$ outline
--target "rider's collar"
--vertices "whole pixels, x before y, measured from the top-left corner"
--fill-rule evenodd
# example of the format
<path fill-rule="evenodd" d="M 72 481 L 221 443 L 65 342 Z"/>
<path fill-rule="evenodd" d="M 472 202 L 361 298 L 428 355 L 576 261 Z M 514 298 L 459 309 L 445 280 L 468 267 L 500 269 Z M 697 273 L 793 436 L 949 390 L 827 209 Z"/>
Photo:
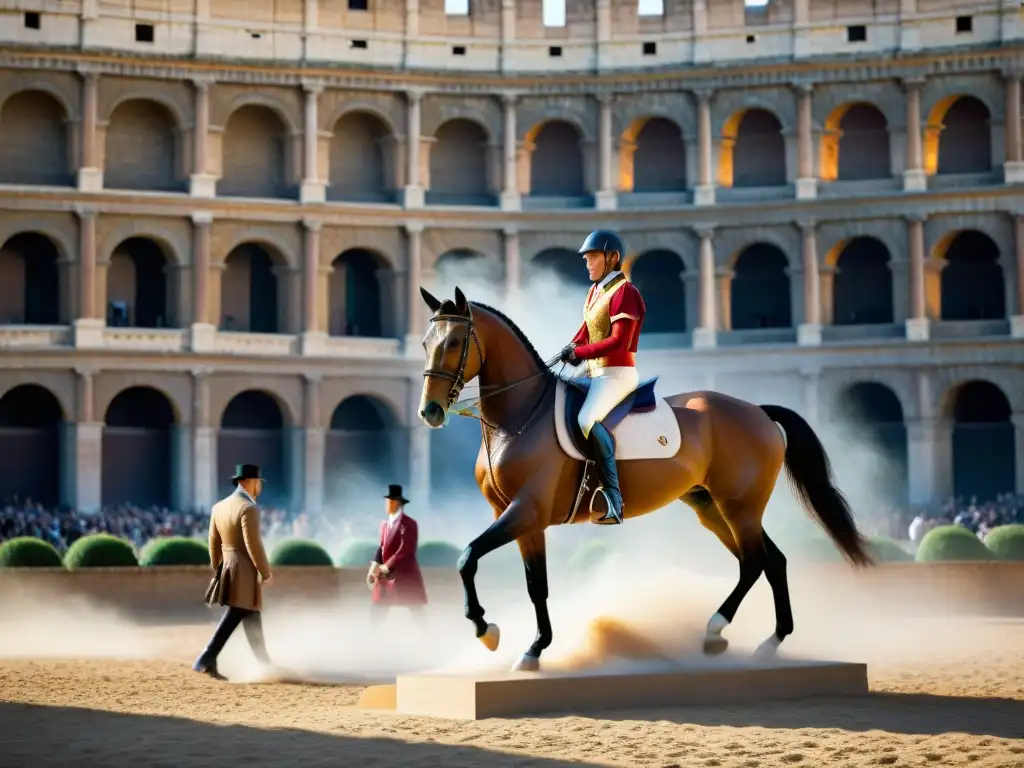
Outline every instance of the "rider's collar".
<path fill-rule="evenodd" d="M 621 274 L 621 270 L 615 269 L 607 274 L 603 279 L 598 282 L 597 287 L 599 289 L 603 289 L 609 283 Z"/>

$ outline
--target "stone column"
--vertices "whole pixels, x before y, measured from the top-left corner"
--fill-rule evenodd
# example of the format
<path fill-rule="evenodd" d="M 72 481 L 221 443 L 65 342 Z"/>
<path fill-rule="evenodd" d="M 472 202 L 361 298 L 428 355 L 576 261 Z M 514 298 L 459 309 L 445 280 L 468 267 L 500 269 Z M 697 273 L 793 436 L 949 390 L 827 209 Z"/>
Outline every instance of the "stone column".
<path fill-rule="evenodd" d="M 710 227 L 695 228 L 695 234 L 700 238 L 699 259 L 700 306 L 700 323 L 693 333 L 693 347 L 697 349 L 715 348 L 717 340 L 716 273 L 713 240 L 714 229 Z"/>
<path fill-rule="evenodd" d="M 420 288 L 423 283 L 422 242 L 423 224 L 419 222 L 408 222 L 405 227 L 407 236 L 407 263 L 406 278 L 407 292 L 405 352 L 407 356 L 419 357 L 421 343 L 426 330 L 426 320 L 429 313 L 420 293 Z"/>
<path fill-rule="evenodd" d="M 926 504 L 949 497 L 952 490 L 952 457 L 951 448 L 952 426 L 946 421 L 928 418 L 907 420 L 909 502 L 914 505 Z"/>
<path fill-rule="evenodd" d="M 87 369 L 76 369 L 77 377 L 77 420 L 75 424 L 71 453 L 74 481 L 74 488 L 72 505 L 79 511 L 90 513 L 97 511 L 101 507 L 102 493 L 102 443 L 103 423 L 95 413 L 94 388 L 94 371 Z"/>
<path fill-rule="evenodd" d="M 1005 145 L 1004 180 L 1006 184 L 1015 184 L 1024 183 L 1024 159 L 1022 155 L 1021 116 L 1021 76 L 1019 72 L 1004 72 L 1005 84 Z"/>
<path fill-rule="evenodd" d="M 416 91 L 410 91 L 406 93 L 407 103 L 407 120 L 406 141 L 407 157 L 406 184 L 404 192 L 404 207 L 409 208 L 422 208 L 425 202 L 425 191 L 421 183 L 420 171 L 421 113 L 423 93 Z"/>
<path fill-rule="evenodd" d="M 512 300 L 519 292 L 521 288 L 521 259 L 519 235 L 518 229 L 514 227 L 507 227 L 503 230 L 504 260 L 504 269 L 506 300 Z"/>
<path fill-rule="evenodd" d="M 320 174 L 319 161 L 319 144 L 318 99 L 323 90 L 322 86 L 304 83 L 305 105 L 304 113 L 303 154 L 304 159 L 303 176 L 299 200 L 304 203 L 323 203 L 326 199 L 326 185 Z"/>
<path fill-rule="evenodd" d="M 614 210 L 617 206 L 617 196 L 614 179 L 612 158 L 614 142 L 612 114 L 613 96 L 609 94 L 601 94 L 599 98 L 599 125 L 598 148 L 599 159 L 598 188 L 595 198 L 595 205 L 598 210 Z"/>
<path fill-rule="evenodd" d="M 521 197 L 519 191 L 517 178 L 518 150 L 516 111 L 517 98 L 516 94 L 504 94 L 503 99 L 504 118 L 503 133 L 503 185 L 500 201 L 501 210 L 516 211 L 521 210 Z"/>
<path fill-rule="evenodd" d="M 307 374 L 304 378 L 304 483 L 303 495 L 305 510 L 312 514 L 321 513 L 323 506 L 326 451 L 326 431 L 321 423 L 320 402 L 320 376 Z"/>
<path fill-rule="evenodd" d="M 193 132 L 193 173 L 190 179 L 190 195 L 199 198 L 214 198 L 216 194 L 216 176 L 210 173 L 209 162 L 210 102 L 210 81 L 199 78 L 192 80 L 195 94 L 195 118 Z"/>
<path fill-rule="evenodd" d="M 710 90 L 701 90 L 696 92 L 698 107 L 698 145 L 699 177 L 694 198 L 695 205 L 713 205 L 715 201 L 715 188 L 713 174 L 713 144 L 711 114 L 711 102 L 714 92 Z"/>
<path fill-rule="evenodd" d="M 1011 337 L 1016 338 L 1024 338 L 1024 214 L 1017 214 L 1014 218 L 1015 246 L 1015 277 L 1016 311 L 1011 317 Z"/>
<path fill-rule="evenodd" d="M 814 144 L 812 86 L 808 84 L 800 84 L 797 88 L 798 107 L 797 111 L 798 115 L 798 172 L 796 182 L 796 199 L 816 199 L 817 187 L 817 181 L 814 169 Z"/>
<path fill-rule="evenodd" d="M 327 328 L 321 321 L 322 312 L 320 284 L 321 274 L 320 253 L 322 222 L 318 220 L 306 219 L 303 222 L 303 256 L 301 300 L 302 306 L 301 350 L 303 355 L 309 356 L 322 355 L 327 341 Z"/>
<path fill-rule="evenodd" d="M 192 431 L 193 446 L 192 451 L 192 506 L 200 510 L 209 510 L 217 500 L 217 428 L 211 422 L 209 387 L 210 371 L 205 369 L 192 370 L 193 398 Z"/>
<path fill-rule="evenodd" d="M 79 243 L 78 266 L 79 296 L 77 317 L 74 322 L 74 347 L 97 348 L 104 346 L 104 336 L 105 318 L 98 303 L 97 226 L 97 211 L 80 207 L 75 211 L 79 219 Z"/>
<path fill-rule="evenodd" d="M 816 235 L 816 224 L 812 221 L 803 221 L 798 224 L 802 231 L 802 257 L 804 322 L 798 326 L 798 344 L 802 346 L 817 346 L 821 344 L 822 338 L 820 281 Z"/>
<path fill-rule="evenodd" d="M 81 160 L 77 175 L 77 189 L 82 192 L 97 192 L 103 190 L 103 170 L 99 165 L 99 150 L 97 132 L 98 122 L 99 74 L 95 72 L 83 72 L 81 143 Z"/>
<path fill-rule="evenodd" d="M 212 316 L 211 283 L 212 214 L 205 212 L 197 212 L 192 215 L 193 233 L 193 321 L 190 331 L 190 345 L 193 352 L 210 353 L 215 352 L 217 327 Z"/>
<path fill-rule="evenodd" d="M 902 80 L 906 96 L 906 164 L 904 174 L 904 191 L 924 191 L 927 187 L 926 177 L 923 162 L 922 146 L 921 91 L 925 81 L 922 77 Z"/>
<path fill-rule="evenodd" d="M 911 341 L 927 341 L 929 337 L 929 321 L 927 316 L 926 293 L 924 222 L 923 217 L 913 216 L 908 218 L 909 283 L 910 291 L 910 312 L 905 325 L 906 338 Z"/>

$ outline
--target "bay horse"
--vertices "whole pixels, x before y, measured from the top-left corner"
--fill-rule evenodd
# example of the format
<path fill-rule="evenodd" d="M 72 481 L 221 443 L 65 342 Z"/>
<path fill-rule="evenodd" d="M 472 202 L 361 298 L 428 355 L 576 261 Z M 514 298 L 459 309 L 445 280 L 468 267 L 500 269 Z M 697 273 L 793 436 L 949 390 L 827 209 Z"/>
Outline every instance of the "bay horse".
<path fill-rule="evenodd" d="M 848 561 L 859 567 L 873 564 L 844 495 L 835 486 L 827 454 L 811 426 L 794 411 L 775 405 L 756 405 L 714 391 L 696 391 L 655 398 L 653 380 L 644 383 L 605 421 L 617 439 L 620 483 L 627 519 L 647 514 L 680 499 L 739 561 L 739 582 L 707 624 L 704 653 L 723 653 L 729 643 L 721 633 L 732 621 L 742 601 L 763 572 L 772 588 L 776 619 L 775 631 L 757 648 L 760 655 L 772 655 L 794 628 L 784 555 L 764 531 L 761 519 L 783 465 L 802 507 L 816 519 Z M 587 382 L 575 384 L 556 375 L 513 321 L 492 307 L 469 301 L 457 286 L 452 300 L 440 301 L 421 287 L 421 296 L 433 314 L 422 343 L 426 354 L 419 417 L 429 428 L 443 428 L 467 381 L 479 378 L 478 406 L 482 440 L 475 467 L 476 483 L 494 511 L 495 521 L 466 547 L 457 563 L 465 596 L 465 615 L 474 625 L 477 638 L 491 651 L 497 650 L 501 633 L 495 624 L 486 622 L 474 581 L 480 558 L 515 540 L 524 562 L 528 594 L 535 609 L 537 630 L 534 642 L 513 666 L 513 671 L 539 671 L 541 654 L 554 640 L 548 608 L 545 529 L 552 525 L 586 521 L 575 514 L 590 488 L 585 442 L 570 434 Z M 591 502 L 591 520 L 600 516 L 593 506 L 601 494 L 595 490 Z M 646 409 L 637 406 L 646 397 Z"/>

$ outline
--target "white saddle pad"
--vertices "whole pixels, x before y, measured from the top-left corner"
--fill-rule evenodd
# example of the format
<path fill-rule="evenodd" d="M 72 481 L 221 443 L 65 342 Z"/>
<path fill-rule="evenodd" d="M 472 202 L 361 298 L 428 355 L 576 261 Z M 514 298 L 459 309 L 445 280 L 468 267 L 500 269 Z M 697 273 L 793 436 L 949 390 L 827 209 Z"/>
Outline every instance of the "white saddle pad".
<path fill-rule="evenodd" d="M 656 408 L 646 412 L 629 413 L 613 431 L 616 445 L 616 459 L 620 461 L 642 459 L 669 459 L 677 454 L 681 446 L 681 432 L 673 409 L 662 397 L 656 397 Z M 575 448 L 566 420 L 566 382 L 560 379 L 556 386 L 554 415 L 557 438 L 564 453 L 572 459 L 585 460 L 584 456 Z"/>

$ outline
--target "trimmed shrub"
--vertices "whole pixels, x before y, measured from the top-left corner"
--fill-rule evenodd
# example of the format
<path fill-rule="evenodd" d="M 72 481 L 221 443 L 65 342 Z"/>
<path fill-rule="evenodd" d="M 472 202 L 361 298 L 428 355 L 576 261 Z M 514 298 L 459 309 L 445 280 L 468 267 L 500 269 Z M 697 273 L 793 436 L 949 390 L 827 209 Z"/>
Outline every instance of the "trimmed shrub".
<path fill-rule="evenodd" d="M 832 541 L 824 535 L 803 538 L 780 546 L 784 555 L 795 562 L 824 563 L 843 563 L 847 562 L 844 556 Z M 915 558 L 896 541 L 887 537 L 877 536 L 869 536 L 867 550 L 877 563 L 912 562 Z"/>
<path fill-rule="evenodd" d="M 450 543 L 443 541 L 425 541 L 418 546 L 417 553 L 417 562 L 422 567 L 455 568 L 463 550 Z"/>
<path fill-rule="evenodd" d="M 140 564 L 145 567 L 168 566 L 210 566 L 208 544 L 194 538 L 180 537 L 159 537 L 150 540 L 143 548 L 140 554 Z"/>
<path fill-rule="evenodd" d="M 283 542 L 274 548 L 270 556 L 270 561 L 273 566 L 333 566 L 330 556 L 324 548 L 315 542 L 302 539 L 291 539 Z"/>
<path fill-rule="evenodd" d="M 603 542 L 595 539 L 587 542 L 576 551 L 568 560 L 568 568 L 573 575 L 586 576 L 596 571 L 610 554 L 609 547 Z"/>
<path fill-rule="evenodd" d="M 344 568 L 368 568 L 376 553 L 379 546 L 378 542 L 368 539 L 348 539 L 342 546 L 337 561 L 338 566 Z"/>
<path fill-rule="evenodd" d="M 934 528 L 923 537 L 916 554 L 917 562 L 981 561 L 992 560 L 992 554 L 982 541 L 971 531 L 959 525 L 945 525 Z"/>
<path fill-rule="evenodd" d="M 55 547 L 39 538 L 26 536 L 12 539 L 0 544 L 0 568 L 63 568 L 63 562 L 60 554 Z"/>
<path fill-rule="evenodd" d="M 85 568 L 138 567 L 138 562 L 134 548 L 129 541 L 107 534 L 96 534 L 83 537 L 74 542 L 65 554 L 64 565 L 71 570 Z"/>
<path fill-rule="evenodd" d="M 1020 562 L 1024 561 L 1024 524 L 1011 524 L 997 527 L 989 531 L 984 540 L 985 547 L 999 560 Z"/>
<path fill-rule="evenodd" d="M 910 562 L 914 562 L 914 555 L 909 552 L 905 549 L 896 541 L 887 537 L 869 537 L 869 551 L 877 563 Z"/>

